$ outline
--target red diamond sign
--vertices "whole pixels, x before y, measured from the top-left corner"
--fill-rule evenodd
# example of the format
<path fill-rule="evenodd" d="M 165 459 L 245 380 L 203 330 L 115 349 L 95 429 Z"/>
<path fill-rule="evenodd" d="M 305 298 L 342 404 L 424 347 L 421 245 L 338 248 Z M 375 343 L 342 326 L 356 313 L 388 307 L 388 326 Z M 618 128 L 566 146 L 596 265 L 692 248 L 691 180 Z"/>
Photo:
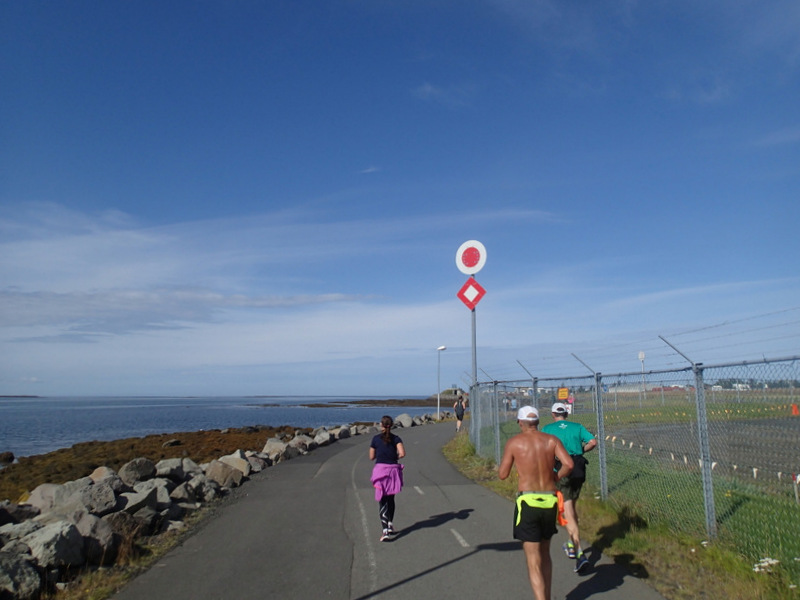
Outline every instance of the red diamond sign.
<path fill-rule="evenodd" d="M 486 292 L 486 291 L 474 278 L 470 278 L 462 287 L 457 294 L 457 296 L 470 310 L 474 310 L 479 301 L 482 299 Z"/>

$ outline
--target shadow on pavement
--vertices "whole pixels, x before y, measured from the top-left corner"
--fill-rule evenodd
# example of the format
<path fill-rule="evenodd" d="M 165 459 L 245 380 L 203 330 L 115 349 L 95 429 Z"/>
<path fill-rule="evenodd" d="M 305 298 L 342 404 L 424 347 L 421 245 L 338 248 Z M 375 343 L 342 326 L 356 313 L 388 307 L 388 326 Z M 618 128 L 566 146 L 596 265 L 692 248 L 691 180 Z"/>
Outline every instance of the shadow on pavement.
<path fill-rule="evenodd" d="M 520 548 L 520 542 L 515 541 L 513 542 L 489 543 L 477 545 L 470 551 L 461 556 L 425 570 L 410 577 L 358 598 L 355 600 L 364 600 L 377 597 L 390 590 L 401 586 L 408 582 L 420 577 L 423 577 L 438 570 L 447 568 L 452 565 L 470 556 L 482 551 L 501 551 L 499 552 L 514 551 L 519 552 Z M 469 513 L 472 509 L 465 510 L 455 513 L 446 513 L 445 515 L 458 515 L 465 512 Z M 445 519 L 445 523 L 453 518 L 467 518 L 465 517 L 452 517 Z M 443 516 L 443 515 L 438 515 L 430 519 Z M 422 523 L 428 523 L 429 520 Z"/>
<path fill-rule="evenodd" d="M 589 554 L 590 567 L 578 575 L 581 579 L 580 583 L 566 595 L 566 600 L 583 600 L 592 596 L 615 589 L 623 585 L 624 578 L 635 573 L 637 578 L 646 578 L 648 574 L 644 566 L 633 562 L 633 556 L 628 554 L 616 556 L 614 564 L 596 565 L 601 556 L 600 551 L 592 548 Z"/>
<path fill-rule="evenodd" d="M 466 520 L 474 509 L 463 509 L 456 512 L 451 512 L 434 515 L 423 521 L 419 521 L 410 526 L 398 531 L 394 539 L 398 539 L 416 531 L 427 528 L 437 527 L 441 526 L 450 521 L 455 520 Z"/>

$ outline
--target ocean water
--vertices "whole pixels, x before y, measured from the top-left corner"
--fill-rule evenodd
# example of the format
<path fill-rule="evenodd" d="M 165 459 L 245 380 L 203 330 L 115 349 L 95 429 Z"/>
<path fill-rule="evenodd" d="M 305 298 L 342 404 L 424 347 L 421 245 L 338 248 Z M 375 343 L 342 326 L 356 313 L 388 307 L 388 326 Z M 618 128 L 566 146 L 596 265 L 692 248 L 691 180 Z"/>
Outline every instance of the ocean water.
<path fill-rule="evenodd" d="M 156 434 L 243 427 L 257 425 L 306 427 L 333 426 L 358 422 L 376 422 L 385 414 L 395 417 L 403 412 L 413 416 L 435 412 L 435 408 L 382 405 L 376 407 L 352 404 L 337 405 L 362 400 L 390 400 L 383 397 L 271 396 L 267 397 L 80 397 L 0 398 L 0 452 L 11 451 L 17 457 L 41 454 L 87 441 L 105 441 Z M 308 403 L 330 405 L 321 407 L 307 407 Z"/>

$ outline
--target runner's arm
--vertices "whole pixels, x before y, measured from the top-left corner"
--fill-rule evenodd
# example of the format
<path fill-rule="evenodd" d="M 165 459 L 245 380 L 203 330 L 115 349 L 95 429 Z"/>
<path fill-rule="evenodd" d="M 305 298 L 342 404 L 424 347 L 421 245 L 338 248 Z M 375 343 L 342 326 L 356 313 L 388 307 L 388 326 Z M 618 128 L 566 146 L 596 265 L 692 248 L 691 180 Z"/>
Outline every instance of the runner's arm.
<path fill-rule="evenodd" d="M 498 475 L 501 480 L 505 480 L 510 474 L 514 460 L 513 451 L 513 444 L 511 440 L 506 445 L 504 451 L 498 470 Z"/>
<path fill-rule="evenodd" d="M 584 453 L 589 451 L 595 448 L 597 444 L 597 440 L 595 436 L 590 433 L 584 426 L 581 435 L 581 443 L 582 449 Z"/>

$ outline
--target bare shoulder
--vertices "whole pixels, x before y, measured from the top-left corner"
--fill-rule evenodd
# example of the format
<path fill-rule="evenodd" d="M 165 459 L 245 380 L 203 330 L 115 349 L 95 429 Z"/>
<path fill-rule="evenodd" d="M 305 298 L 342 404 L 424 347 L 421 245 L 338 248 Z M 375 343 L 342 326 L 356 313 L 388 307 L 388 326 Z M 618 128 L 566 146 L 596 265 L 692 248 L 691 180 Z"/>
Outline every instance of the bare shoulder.
<path fill-rule="evenodd" d="M 524 446 L 527 444 L 527 440 L 523 434 L 516 434 L 507 441 L 505 446 L 507 450 L 513 450 Z"/>
<path fill-rule="evenodd" d="M 506 443 L 506 447 L 508 447 L 513 446 L 518 444 L 520 440 L 521 434 L 516 434 L 509 438 Z"/>
<path fill-rule="evenodd" d="M 555 435 L 551 434 L 545 434 L 547 435 L 549 439 L 548 440 L 551 445 L 555 447 L 562 444 L 561 440 Z"/>

